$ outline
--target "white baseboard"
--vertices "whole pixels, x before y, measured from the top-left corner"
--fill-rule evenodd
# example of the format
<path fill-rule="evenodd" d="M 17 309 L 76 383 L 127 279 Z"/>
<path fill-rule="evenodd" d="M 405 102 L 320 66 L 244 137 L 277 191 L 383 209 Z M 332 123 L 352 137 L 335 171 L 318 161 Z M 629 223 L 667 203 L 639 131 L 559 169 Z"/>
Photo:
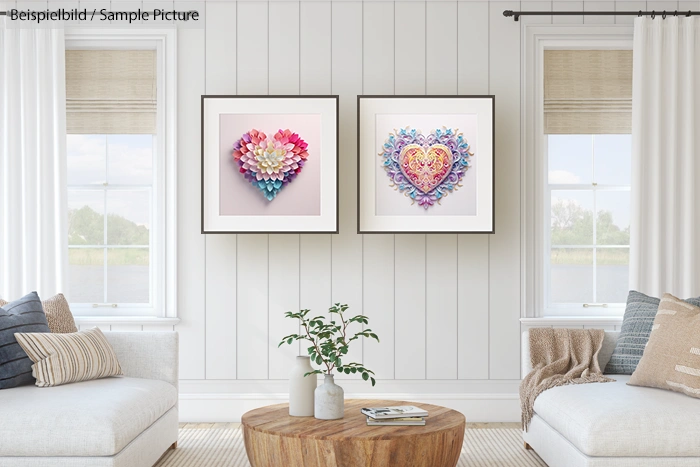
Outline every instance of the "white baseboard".
<path fill-rule="evenodd" d="M 426 403 L 445 406 L 462 412 L 469 422 L 516 422 L 520 420 L 520 408 L 518 393 L 483 394 L 473 393 L 422 393 L 371 393 L 348 393 L 345 398 L 400 400 Z M 179 413 L 181 422 L 238 422 L 245 412 L 259 407 L 287 402 L 289 396 L 285 393 L 248 393 L 244 394 L 224 393 L 185 393 L 180 395 Z"/>

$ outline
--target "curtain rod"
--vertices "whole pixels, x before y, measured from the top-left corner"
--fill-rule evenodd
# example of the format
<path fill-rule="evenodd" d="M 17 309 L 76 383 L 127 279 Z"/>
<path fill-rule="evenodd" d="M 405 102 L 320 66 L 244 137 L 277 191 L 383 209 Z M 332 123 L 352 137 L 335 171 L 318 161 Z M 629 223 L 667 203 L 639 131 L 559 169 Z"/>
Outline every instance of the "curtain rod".
<path fill-rule="evenodd" d="M 686 17 L 700 15 L 700 11 L 687 11 L 679 12 L 678 10 L 670 11 L 663 10 L 663 12 L 649 11 L 620 11 L 616 12 L 610 11 L 520 11 L 506 10 L 502 13 L 506 17 L 513 17 L 515 21 L 519 21 L 520 16 L 582 16 L 640 16 L 651 16 L 653 18 L 660 16 L 665 19 L 668 16 L 675 16 L 682 15 Z"/>

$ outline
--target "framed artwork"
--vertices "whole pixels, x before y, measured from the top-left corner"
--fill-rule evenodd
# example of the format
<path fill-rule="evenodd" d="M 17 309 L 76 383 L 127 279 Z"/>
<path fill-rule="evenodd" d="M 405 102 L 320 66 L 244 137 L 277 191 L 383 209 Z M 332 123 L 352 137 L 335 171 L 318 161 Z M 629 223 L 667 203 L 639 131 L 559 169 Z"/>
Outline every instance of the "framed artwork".
<path fill-rule="evenodd" d="M 358 233 L 494 233 L 494 155 L 495 97 L 488 95 L 478 96 L 358 96 Z"/>
<path fill-rule="evenodd" d="M 202 95 L 202 111 L 202 233 L 338 233 L 338 96 L 234 96 Z"/>

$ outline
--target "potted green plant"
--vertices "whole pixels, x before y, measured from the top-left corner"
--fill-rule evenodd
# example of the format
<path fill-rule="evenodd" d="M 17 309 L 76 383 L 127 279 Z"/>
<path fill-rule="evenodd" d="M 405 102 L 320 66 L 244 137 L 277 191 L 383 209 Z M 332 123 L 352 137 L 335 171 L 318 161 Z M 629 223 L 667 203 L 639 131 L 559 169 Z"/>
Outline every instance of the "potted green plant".
<path fill-rule="evenodd" d="M 334 383 L 334 370 L 339 373 L 350 374 L 360 374 L 363 380 L 371 382 L 373 387 L 376 383 L 373 372 L 360 363 L 343 361 L 348 352 L 351 343 L 361 338 L 371 338 L 379 342 L 378 336 L 368 328 L 363 328 L 357 332 L 351 332 L 349 328 L 353 323 L 363 326 L 368 325 L 370 319 L 360 314 L 346 320 L 344 313 L 350 307 L 346 304 L 337 303 L 328 309 L 329 315 L 309 318 L 310 310 L 306 309 L 295 313 L 289 312 L 285 313 L 285 317 L 299 320 L 302 331 L 300 334 L 291 334 L 283 338 L 279 345 L 288 344 L 301 340 L 307 341 L 311 344 L 307 349 L 310 360 L 323 368 L 305 372 L 303 378 L 318 374 L 324 374 L 324 383 L 315 389 L 314 398 L 314 416 L 319 419 L 338 419 L 343 417 L 344 407 L 344 392 L 342 388 Z"/>

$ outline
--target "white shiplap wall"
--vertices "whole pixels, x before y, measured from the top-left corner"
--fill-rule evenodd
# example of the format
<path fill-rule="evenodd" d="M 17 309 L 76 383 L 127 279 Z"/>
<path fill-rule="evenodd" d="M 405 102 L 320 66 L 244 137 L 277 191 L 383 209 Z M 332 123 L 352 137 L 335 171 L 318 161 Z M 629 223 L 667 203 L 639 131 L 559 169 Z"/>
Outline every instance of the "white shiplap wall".
<path fill-rule="evenodd" d="M 519 167 L 519 25 L 502 17 L 502 9 L 519 7 L 519 3 L 455 2 L 206 2 L 206 29 L 179 32 L 181 100 L 189 101 L 202 94 L 340 94 L 340 235 L 198 235 L 199 187 L 197 183 L 180 186 L 180 196 L 189 200 L 180 211 L 180 228 L 189 254 L 179 262 L 180 271 L 182 332 L 183 418 L 236 418 L 238 409 L 283 397 L 288 369 L 297 348 L 276 349 L 279 337 L 296 329 L 296 324 L 283 318 L 284 311 L 309 308 L 322 313 L 334 301 L 349 302 L 352 311 L 367 314 L 382 343 L 367 342 L 353 349 L 352 357 L 376 370 L 380 381 L 375 389 L 356 380 L 344 381 L 347 392 L 443 399 L 467 408 L 498 392 L 496 418 L 517 405 L 514 396 L 519 376 L 519 272 L 520 268 Z M 356 235 L 356 94 L 400 94 L 497 94 L 497 226 L 495 235 Z M 194 123 L 199 116 L 180 109 L 181 157 L 186 166 L 198 160 L 199 133 Z M 187 176 L 196 177 L 197 169 L 191 166 Z M 188 55 L 197 55 L 194 66 Z"/>
<path fill-rule="evenodd" d="M 519 24 L 502 16 L 503 10 L 638 10 L 646 7 L 660 9 L 697 9 L 700 2 L 578 1 L 443 1 L 319 1 L 175 2 L 177 9 L 194 7 L 205 13 L 206 28 L 178 30 L 178 94 L 179 194 L 178 220 L 179 302 L 181 345 L 181 412 L 183 421 L 232 421 L 249 408 L 285 399 L 287 373 L 297 348 L 277 348 L 278 338 L 297 329 L 295 323 L 282 317 L 285 311 L 308 307 L 321 314 L 333 301 L 348 302 L 353 312 L 367 314 L 382 343 L 368 342 L 353 349 L 353 357 L 378 373 L 376 389 L 356 379 L 342 381 L 347 394 L 415 399 L 455 407 L 465 412 L 471 421 L 517 420 L 520 347 L 521 235 L 520 82 L 521 24 L 553 22 L 550 16 L 523 18 Z M 201 94 L 340 94 L 340 235 L 200 235 L 199 103 Z M 496 94 L 496 235 L 356 235 L 356 94 Z M 630 17 L 588 18 L 585 23 L 630 22 Z M 583 23 L 583 16 L 557 17 L 554 22 Z"/>

